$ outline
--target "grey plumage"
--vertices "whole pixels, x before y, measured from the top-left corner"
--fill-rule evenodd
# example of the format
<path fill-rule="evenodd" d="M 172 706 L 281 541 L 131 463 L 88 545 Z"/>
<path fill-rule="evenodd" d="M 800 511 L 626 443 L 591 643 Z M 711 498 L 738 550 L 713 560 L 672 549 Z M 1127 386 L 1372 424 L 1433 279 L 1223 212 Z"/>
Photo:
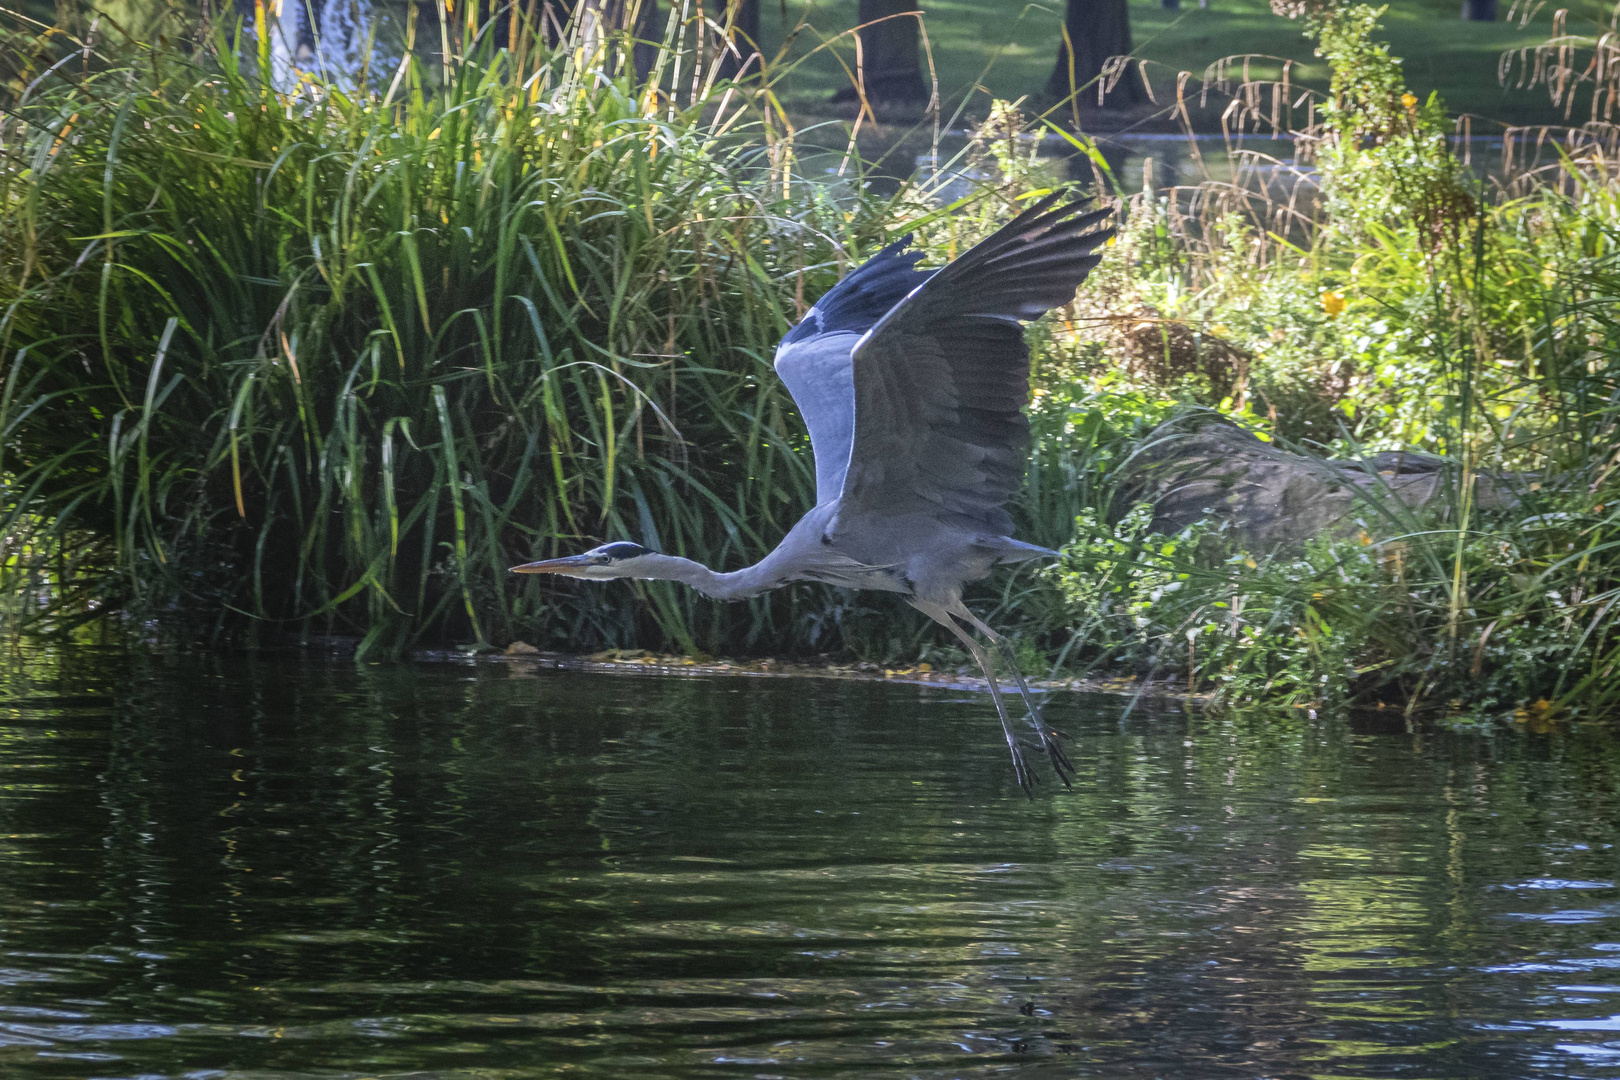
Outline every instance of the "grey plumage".
<path fill-rule="evenodd" d="M 956 260 L 933 272 L 916 269 L 921 253 L 908 250 L 910 235 L 887 247 L 823 296 L 781 342 L 774 363 L 809 429 L 816 466 L 817 504 L 770 554 L 753 566 L 728 574 L 620 542 L 576 556 L 515 566 L 515 572 L 549 572 L 596 579 L 630 577 L 682 581 L 717 599 L 745 598 L 800 579 L 896 593 L 957 636 L 985 672 L 1022 787 L 1034 781 L 1000 692 L 990 654 L 969 630 L 982 634 L 1007 660 L 1041 747 L 1066 785 L 1073 774 L 1055 731 L 1046 724 L 1004 638 L 973 615 L 961 601 L 964 584 L 988 576 L 996 565 L 1057 554 L 1011 538 L 1013 522 L 1005 507 L 1021 487 L 1028 441 L 1029 356 L 1022 325 L 1071 300 L 1114 230 L 1103 225 L 1110 213 L 1053 194 L 1035 204 Z"/>

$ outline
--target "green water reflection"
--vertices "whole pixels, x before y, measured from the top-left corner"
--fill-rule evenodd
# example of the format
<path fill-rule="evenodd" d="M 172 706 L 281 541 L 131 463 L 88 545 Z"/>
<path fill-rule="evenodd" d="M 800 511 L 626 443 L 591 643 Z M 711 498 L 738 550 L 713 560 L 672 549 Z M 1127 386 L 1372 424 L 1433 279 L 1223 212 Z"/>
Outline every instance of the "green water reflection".
<path fill-rule="evenodd" d="M 0 1076 L 9 1077 L 905 1077 L 1596 1077 L 1620 1075 L 1620 746 L 1602 730 L 1484 739 L 1239 722 L 1175 713 L 1132 713 L 1108 698 L 1059 697 L 1051 716 L 1075 736 L 1076 791 L 1018 798 L 988 702 L 973 694 L 884 683 L 600 676 L 454 664 L 363 668 L 298 659 L 156 659 L 78 651 L 25 657 L 0 675 Z"/>

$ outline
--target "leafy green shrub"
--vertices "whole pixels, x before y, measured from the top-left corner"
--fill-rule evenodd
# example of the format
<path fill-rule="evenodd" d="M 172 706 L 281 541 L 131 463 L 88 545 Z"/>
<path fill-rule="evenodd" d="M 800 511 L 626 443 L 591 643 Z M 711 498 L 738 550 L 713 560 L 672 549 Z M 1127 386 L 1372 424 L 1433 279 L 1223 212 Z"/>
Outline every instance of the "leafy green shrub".
<path fill-rule="evenodd" d="M 1313 540 L 1300 550 L 1259 557 L 1240 549 L 1209 524 L 1199 523 L 1172 537 L 1150 532 L 1151 508 L 1142 504 L 1111 525 L 1086 514 L 1050 577 L 1063 599 L 1073 634 L 1064 659 L 1088 669 L 1116 669 L 1214 691 L 1225 704 L 1299 704 L 1320 707 L 1430 701 L 1458 718 L 1504 716 L 1538 701 L 1540 710 L 1599 716 L 1615 708 L 1620 649 L 1610 614 L 1620 593 L 1614 534 L 1620 515 L 1550 510 L 1527 519 L 1499 513 L 1470 531 L 1461 552 L 1453 551 L 1449 531 L 1439 529 L 1376 542 L 1365 530 L 1357 538 Z M 1458 588 L 1467 590 L 1459 613 Z"/>
<path fill-rule="evenodd" d="M 1077 522 L 1077 539 L 1064 549 L 1064 560 L 1050 572 L 1077 627 L 1071 649 L 1077 657 L 1124 666 L 1129 672 L 1172 679 L 1184 671 L 1187 689 L 1215 688 L 1228 703 L 1342 703 L 1357 674 L 1352 658 L 1367 647 L 1366 634 L 1376 607 L 1372 556 L 1362 546 L 1318 540 L 1296 557 L 1258 560 L 1233 546 L 1209 525 L 1196 524 L 1171 537 L 1149 531 L 1153 508 L 1141 503 L 1112 526 L 1088 516 Z"/>

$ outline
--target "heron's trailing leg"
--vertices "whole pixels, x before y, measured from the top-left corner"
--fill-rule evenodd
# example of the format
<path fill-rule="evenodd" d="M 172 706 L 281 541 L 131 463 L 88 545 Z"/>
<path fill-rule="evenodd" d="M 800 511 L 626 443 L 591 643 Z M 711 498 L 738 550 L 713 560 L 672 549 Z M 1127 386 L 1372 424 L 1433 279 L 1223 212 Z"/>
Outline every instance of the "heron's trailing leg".
<path fill-rule="evenodd" d="M 914 606 L 951 631 L 967 648 L 985 675 L 1013 761 L 1017 781 L 1026 794 L 1031 796 L 1037 778 L 1030 768 L 1013 726 L 996 678 L 993 662 L 984 648 L 953 619 L 945 608 L 911 601 Z"/>
<path fill-rule="evenodd" d="M 1010 641 L 973 615 L 965 605 L 959 604 L 950 612 L 974 627 L 995 645 L 1010 669 L 1029 715 L 1029 722 L 1059 777 L 1067 787 L 1072 787 L 1075 768 L 1062 747 L 1061 740 L 1068 736 L 1047 724 L 1042 716 L 1037 702 L 1021 670 Z"/>

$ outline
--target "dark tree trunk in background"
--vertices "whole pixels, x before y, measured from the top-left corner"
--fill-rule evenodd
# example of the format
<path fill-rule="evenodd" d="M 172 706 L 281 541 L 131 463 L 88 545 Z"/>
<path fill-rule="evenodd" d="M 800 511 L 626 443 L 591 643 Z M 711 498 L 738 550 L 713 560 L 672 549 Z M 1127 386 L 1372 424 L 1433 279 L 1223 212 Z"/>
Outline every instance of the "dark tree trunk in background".
<path fill-rule="evenodd" d="M 540 33 L 546 45 L 554 48 L 561 40 L 564 30 L 572 16 L 573 0 L 540 0 L 536 10 Z"/>
<path fill-rule="evenodd" d="M 1495 22 L 1497 17 L 1497 0 L 1464 0 L 1463 7 L 1463 19 L 1470 21 L 1476 21 Z"/>
<path fill-rule="evenodd" d="M 729 7 L 724 16 L 715 20 L 724 26 L 726 17 L 733 18 L 730 44 L 721 56 L 721 74 L 727 78 L 757 76 L 760 72 L 761 57 L 759 53 L 760 23 L 760 0 L 729 0 Z"/>
<path fill-rule="evenodd" d="M 861 59 L 861 73 L 866 99 L 876 107 L 919 109 L 928 102 L 930 95 L 922 73 L 920 50 L 920 0 L 860 0 L 859 10 Z M 860 99 L 856 89 L 852 87 L 838 91 L 832 99 L 836 102 L 851 102 Z"/>
<path fill-rule="evenodd" d="M 646 83 L 656 62 L 663 38 L 665 21 L 661 14 L 658 0 L 642 0 L 635 12 L 633 60 L 638 83 Z"/>
<path fill-rule="evenodd" d="M 315 56 L 326 4 L 326 0 L 304 0 L 298 7 L 297 15 L 298 27 L 296 46 L 296 52 L 300 62 L 306 62 Z"/>
<path fill-rule="evenodd" d="M 1060 41 L 1057 60 L 1046 88 L 1046 95 L 1052 100 L 1063 100 L 1078 90 L 1078 103 L 1095 107 L 1097 100 L 1097 81 L 1109 57 L 1129 55 L 1132 47 L 1127 0 L 1068 0 L 1064 24 L 1068 39 Z M 1104 102 L 1109 107 L 1124 107 L 1134 105 L 1146 99 L 1137 65 L 1130 63 Z M 1071 41 L 1074 51 L 1072 66 L 1069 47 Z"/>
<path fill-rule="evenodd" d="M 606 0 L 547 0 L 543 6 L 549 9 L 545 30 L 548 42 L 555 43 L 555 37 L 571 18 L 576 19 L 587 42 L 597 35 L 612 34 L 628 30 L 634 39 L 632 55 L 638 81 L 646 81 L 656 60 L 663 29 L 657 0 Z"/>

